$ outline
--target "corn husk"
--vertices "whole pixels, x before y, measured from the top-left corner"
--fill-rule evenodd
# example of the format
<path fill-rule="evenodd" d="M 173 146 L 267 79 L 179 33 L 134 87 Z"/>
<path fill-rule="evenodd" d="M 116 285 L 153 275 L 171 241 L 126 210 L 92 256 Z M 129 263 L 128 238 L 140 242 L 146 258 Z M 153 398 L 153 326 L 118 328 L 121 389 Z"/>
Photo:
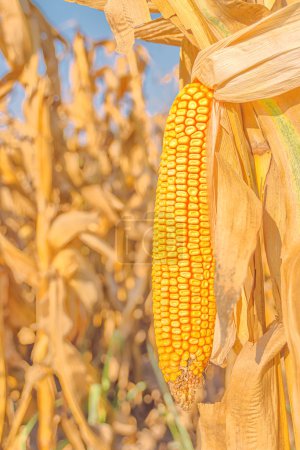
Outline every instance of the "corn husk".
<path fill-rule="evenodd" d="M 193 68 L 192 79 L 197 78 L 214 90 L 216 99 L 229 102 L 244 102 L 277 96 L 299 86 L 300 80 L 300 65 L 298 65 L 300 49 L 299 45 L 300 27 L 300 6 L 296 3 L 280 10 L 262 19 L 256 23 L 220 41 L 198 55 Z"/>

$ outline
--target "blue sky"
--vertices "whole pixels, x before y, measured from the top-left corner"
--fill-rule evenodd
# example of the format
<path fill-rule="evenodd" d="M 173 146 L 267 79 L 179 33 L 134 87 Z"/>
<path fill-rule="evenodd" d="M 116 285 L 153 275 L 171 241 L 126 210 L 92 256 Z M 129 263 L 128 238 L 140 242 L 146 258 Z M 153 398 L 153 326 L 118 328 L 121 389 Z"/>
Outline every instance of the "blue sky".
<path fill-rule="evenodd" d="M 92 39 L 104 39 L 112 36 L 112 34 L 106 20 L 103 12 L 99 11 L 73 3 L 66 2 L 63 0 L 34 0 L 34 2 L 41 10 L 48 19 L 66 38 L 70 39 L 74 36 L 75 32 L 79 29 Z M 150 67 L 147 74 L 145 85 L 145 91 L 147 99 L 147 109 L 152 114 L 159 112 L 167 112 L 177 91 L 177 86 L 174 81 L 167 84 L 162 84 L 161 79 L 167 74 L 173 70 L 179 59 L 179 50 L 175 47 L 156 44 L 144 43 L 151 57 Z"/>

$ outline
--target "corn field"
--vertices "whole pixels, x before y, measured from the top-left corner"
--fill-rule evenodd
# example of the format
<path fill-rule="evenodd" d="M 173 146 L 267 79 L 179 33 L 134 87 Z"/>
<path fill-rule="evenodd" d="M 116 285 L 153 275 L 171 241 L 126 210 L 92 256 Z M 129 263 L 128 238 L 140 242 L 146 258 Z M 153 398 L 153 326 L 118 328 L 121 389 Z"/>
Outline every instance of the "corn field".
<path fill-rule="evenodd" d="M 74 0 L 79 4 L 103 11 L 115 38 L 92 41 L 78 31 L 72 42 L 66 40 L 30 0 L 0 0 L 0 49 L 8 69 L 0 81 L 0 445 L 5 450 L 300 450 L 300 231 L 300 3 L 292 0 Z M 210 360 L 196 380 L 188 376 L 176 384 L 181 348 L 168 344 L 176 359 L 176 370 L 169 367 L 166 337 L 160 335 L 159 291 L 152 302 L 151 263 L 155 199 L 162 146 L 169 146 L 168 135 L 175 128 L 172 108 L 168 119 L 163 113 L 149 116 L 144 86 L 150 59 L 142 41 L 180 47 L 179 88 L 200 82 L 204 92 L 211 92 L 209 124 L 202 147 L 205 169 L 209 223 L 215 267 L 211 285 L 217 315 L 208 341 Z M 188 392 L 193 389 L 188 408 L 181 408 L 181 390 Z M 60 66 L 71 60 L 67 86 Z M 99 51 L 109 57 L 110 63 L 99 65 L 96 55 Z M 10 106 L 16 89 L 19 93 L 17 109 Z M 162 272 L 154 268 L 152 273 L 162 283 Z M 167 300 L 176 289 L 165 288 Z M 191 346 L 185 359 L 191 361 Z M 164 237 L 157 232 L 157 243 Z M 164 309 L 167 324 L 171 321 Z M 201 372 L 193 366 L 196 376 Z"/>

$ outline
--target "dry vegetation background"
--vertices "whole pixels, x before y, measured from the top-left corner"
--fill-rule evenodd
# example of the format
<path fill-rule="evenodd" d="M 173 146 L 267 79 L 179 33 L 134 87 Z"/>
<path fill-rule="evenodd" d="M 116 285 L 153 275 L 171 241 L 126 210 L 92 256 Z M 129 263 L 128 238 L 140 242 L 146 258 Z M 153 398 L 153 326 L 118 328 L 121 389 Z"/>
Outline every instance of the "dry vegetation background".
<path fill-rule="evenodd" d="M 275 450 L 300 449 L 299 412 L 299 306 L 300 140 L 299 88 L 265 102 L 259 77 L 255 78 L 256 97 L 242 106 L 229 101 L 222 109 L 215 153 L 213 225 L 215 229 L 217 261 L 217 297 L 220 325 L 217 329 L 213 362 L 222 365 L 227 356 L 227 369 L 211 365 L 207 371 L 205 385 L 199 388 L 198 403 L 190 413 L 183 413 L 176 408 L 157 367 L 152 324 L 151 285 L 151 224 L 164 117 L 148 118 L 143 90 L 144 74 L 148 64 L 148 55 L 141 45 L 132 46 L 135 37 L 155 42 L 181 46 L 179 76 L 181 85 L 190 81 L 193 72 L 204 77 L 197 55 L 198 51 L 291 4 L 283 19 L 269 20 L 267 33 L 299 21 L 299 4 L 283 1 L 163 0 L 109 0 L 105 14 L 116 36 L 118 48 L 125 54 L 116 56 L 113 66 L 98 66 L 95 61 L 97 48 L 109 53 L 116 51 L 111 41 L 89 42 L 79 32 L 72 43 L 66 42 L 29 0 L 0 0 L 0 48 L 9 68 L 0 85 L 0 435 L 3 449 L 78 450 L 192 450 L 197 447 L 206 450 Z M 68 96 L 63 96 L 59 66 L 68 58 L 72 58 Z M 10 112 L 10 95 L 17 86 L 24 96 L 22 104 L 23 118 Z M 216 95 L 234 97 L 242 86 L 241 101 L 252 93 L 245 83 L 239 82 L 233 94 L 224 80 L 225 90 L 216 90 Z M 101 0 L 79 0 L 81 4 L 103 9 L 107 2 Z M 276 48 L 294 41 L 298 27 Z M 161 13 L 162 17 L 151 21 L 150 11 Z M 263 35 L 264 30 L 251 32 Z"/>
<path fill-rule="evenodd" d="M 2 51 L 11 69 L 1 83 L 1 120 L 0 141 L 1 179 L 0 290 L 1 294 L 0 357 L 0 432 L 4 449 L 139 449 L 171 449 L 192 447 L 159 374 L 151 348 L 153 341 L 152 331 L 148 333 L 151 320 L 150 280 L 151 224 L 161 137 L 164 119 L 158 116 L 151 122 L 145 111 L 145 100 L 143 96 L 143 76 L 149 58 L 143 47 L 137 46 L 128 59 L 122 55 L 116 58 L 114 66 L 95 67 L 96 47 L 103 47 L 105 52 L 113 52 L 115 45 L 111 42 L 87 42 L 80 33 L 69 46 L 32 4 L 15 0 L 0 3 L 2 23 L 0 42 Z M 9 112 L 8 102 L 11 90 L 18 82 L 25 96 L 22 107 L 25 118 L 17 117 Z M 59 66 L 70 54 L 72 58 L 70 78 L 70 102 L 63 102 Z M 96 110 L 94 102 L 99 93 L 102 99 L 101 109 Z M 58 57 L 54 48 L 59 40 L 63 47 Z M 45 73 L 39 76 L 38 65 L 43 62 Z"/>

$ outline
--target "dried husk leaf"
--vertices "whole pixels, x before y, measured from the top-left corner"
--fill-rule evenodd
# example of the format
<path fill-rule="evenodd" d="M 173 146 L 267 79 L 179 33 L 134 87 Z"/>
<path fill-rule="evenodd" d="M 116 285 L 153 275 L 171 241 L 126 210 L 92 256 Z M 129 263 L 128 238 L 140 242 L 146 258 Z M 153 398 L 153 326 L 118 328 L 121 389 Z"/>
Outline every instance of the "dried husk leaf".
<path fill-rule="evenodd" d="M 256 22 L 270 13 L 263 5 L 250 3 L 240 0 L 194 0 L 194 1 L 202 15 L 204 17 L 211 32 L 214 37 L 214 42 L 227 36 L 245 27 L 245 25 L 249 25 Z"/>
<path fill-rule="evenodd" d="M 236 327 L 234 319 L 234 305 L 237 301 L 242 290 L 243 283 L 247 281 L 249 288 L 244 300 L 253 303 L 252 294 L 253 286 L 260 286 L 261 282 L 258 283 L 258 277 L 262 278 L 262 269 L 257 258 L 255 271 L 247 271 L 251 256 L 254 252 L 257 245 L 257 233 L 261 219 L 261 205 L 255 194 L 255 180 L 253 174 L 254 169 L 251 152 L 243 131 L 241 111 L 237 105 L 228 104 L 221 107 L 218 102 L 214 102 L 209 139 L 209 145 L 211 149 L 209 173 L 212 182 L 210 187 L 211 207 L 211 221 L 213 229 L 216 262 L 223 261 L 222 265 L 216 267 L 217 278 L 227 280 L 228 302 L 228 313 L 223 318 L 224 298 L 217 295 L 217 304 L 221 304 L 221 313 L 217 316 L 212 357 L 212 362 L 223 366 L 226 356 L 234 344 L 236 337 Z M 242 201 L 243 205 L 241 210 L 248 209 L 248 219 L 245 218 L 245 210 L 242 214 L 244 222 L 244 231 L 248 226 L 248 220 L 253 215 L 256 230 L 251 236 L 246 258 L 239 259 L 239 253 L 232 253 L 231 245 L 236 248 L 236 242 L 230 244 L 230 240 L 236 238 L 230 232 L 224 241 L 222 222 L 224 219 L 227 226 L 231 227 L 227 219 L 234 221 L 235 212 L 231 218 L 218 219 L 218 214 L 225 214 L 231 209 L 228 205 L 230 203 L 229 197 L 237 195 L 239 199 L 244 195 L 249 198 Z M 223 161 L 226 165 L 228 189 L 233 191 L 228 192 L 228 198 L 226 193 L 222 191 L 219 181 L 220 174 L 223 174 Z M 229 252 L 237 261 L 231 260 L 232 265 L 230 274 L 226 271 L 228 266 Z M 236 237 L 240 242 L 239 246 L 245 249 L 242 235 L 238 231 Z M 242 186 L 243 195 L 234 187 L 235 181 Z M 232 279 L 232 274 L 236 273 L 236 265 L 242 271 L 237 271 L 239 280 Z M 259 296 L 258 302 L 260 306 L 264 299 Z M 214 154 L 216 154 L 216 161 L 214 164 Z M 230 175 L 231 170 L 236 176 Z M 234 286 L 231 291 L 231 282 Z M 219 168 L 219 160 L 222 164 Z"/>
<path fill-rule="evenodd" d="M 226 442 L 226 410 L 225 403 L 208 404 L 203 403 L 198 405 L 200 414 L 200 419 L 198 425 L 198 444 L 195 450 L 209 450 L 207 449 L 222 450 L 227 449 L 225 442 Z"/>
<path fill-rule="evenodd" d="M 164 2 L 156 0 L 157 9 L 160 11 L 165 19 L 170 20 L 179 33 L 186 36 L 189 41 L 195 45 L 198 41 L 198 48 L 206 48 L 210 43 L 220 39 L 231 32 L 235 32 L 245 26 L 255 22 L 268 14 L 270 12 L 261 5 L 248 4 L 240 0 L 233 2 L 217 2 L 210 0 L 204 2 L 203 0 L 194 0 L 182 6 L 180 2 Z M 160 40 L 156 40 L 155 32 L 153 39 L 148 33 L 143 39 L 166 44 L 170 43 L 169 32 L 167 28 L 165 36 L 161 36 Z M 198 16 L 191 16 L 195 22 L 191 28 L 189 21 L 184 21 L 182 13 L 185 7 L 190 11 L 196 11 Z M 162 19 L 157 19 L 144 26 L 149 31 L 155 23 Z M 150 2 L 150 9 L 152 12 L 153 8 Z M 171 28 L 172 34 L 176 31 Z M 207 32 L 208 38 L 205 35 Z M 173 44 L 176 45 L 176 40 Z"/>
<path fill-rule="evenodd" d="M 260 101 L 254 104 L 264 134 L 268 140 L 277 169 L 279 184 L 281 188 L 281 195 L 270 201 L 271 206 L 278 201 L 277 205 L 270 214 L 270 206 L 267 211 L 272 220 L 267 217 L 269 227 L 266 231 L 271 231 L 276 238 L 277 253 L 281 250 L 280 257 L 282 262 L 279 279 L 278 267 L 270 265 L 273 271 L 272 276 L 276 282 L 277 289 L 281 289 L 281 301 L 283 322 L 285 326 L 290 354 L 290 366 L 288 382 L 296 445 L 300 445 L 300 409 L 299 354 L 298 350 L 300 343 L 300 325 L 298 321 L 299 295 L 296 279 L 299 268 L 299 259 L 300 237 L 299 233 L 300 219 L 300 185 L 299 181 L 300 167 L 299 151 L 300 141 L 298 130 L 299 125 L 293 113 L 297 112 L 299 107 L 290 98 L 290 93 L 273 100 Z M 270 259 L 277 254 L 272 250 L 268 257 Z M 278 254 L 274 262 L 278 264 Z"/>
<path fill-rule="evenodd" d="M 258 21 L 269 14 L 266 8 L 263 4 L 246 2 L 242 0 L 216 0 L 216 4 L 218 8 L 222 15 L 221 18 L 223 23 L 226 25 L 226 16 L 231 18 L 227 20 L 229 27 L 232 26 L 232 22 L 247 25 L 254 23 Z M 209 3 L 212 4 L 213 2 L 209 0 Z M 196 0 L 197 2 L 201 2 L 201 0 Z"/>
<path fill-rule="evenodd" d="M 284 233 L 286 217 L 285 190 L 284 181 L 273 156 L 267 176 L 264 197 L 263 225 L 264 235 L 264 241 L 270 274 L 272 281 L 273 293 L 279 318 L 282 320 L 281 291 L 281 268 L 282 238 Z"/>
<path fill-rule="evenodd" d="M 232 344 L 233 307 L 238 300 L 241 293 L 241 288 L 246 277 L 248 264 L 256 246 L 258 231 L 261 225 L 262 211 L 261 203 L 254 193 L 221 155 L 216 153 L 218 175 L 216 223 L 215 228 L 215 242 L 216 272 L 215 287 L 218 315 L 220 326 L 220 342 L 214 341 L 213 362 L 222 364 Z M 227 345 L 224 344 L 228 335 Z M 248 236 L 245 242 L 245 235 Z"/>
<path fill-rule="evenodd" d="M 198 432 L 199 448 L 206 450 L 226 448 L 226 450 L 253 450 L 257 449 L 276 450 L 287 450 L 284 431 L 280 430 L 278 420 L 280 407 L 277 386 L 277 366 L 273 361 L 287 342 L 282 323 L 275 322 L 256 344 L 247 342 L 238 355 L 234 364 L 224 398 L 221 403 L 209 404 L 199 403 L 200 415 Z"/>
<path fill-rule="evenodd" d="M 299 287 L 300 265 L 300 260 L 299 256 L 300 252 L 300 244 L 287 255 L 283 252 L 281 273 L 282 273 L 281 281 L 282 285 L 283 317 L 284 323 L 287 323 L 287 331 L 286 332 L 288 340 L 291 362 L 291 378 L 289 388 L 290 401 L 292 409 L 295 440 L 298 444 L 300 438 L 299 433 L 300 428 L 299 405 L 300 392 L 299 357 L 300 327 L 299 316 L 300 312 L 299 299 Z"/>
<path fill-rule="evenodd" d="M 203 83 L 213 89 L 216 99 L 231 102 L 244 102 L 264 98 L 274 97 L 300 85 L 300 57 L 300 4 L 294 4 L 276 12 L 256 23 L 216 43 L 206 50 L 200 52 L 195 62 L 192 78 L 200 79 Z M 273 44 L 278 41 L 278 45 Z"/>
<path fill-rule="evenodd" d="M 251 103 L 246 103 L 242 105 L 243 123 L 246 135 L 250 144 L 252 151 L 253 155 L 261 155 L 270 150 L 269 145 L 264 136 L 258 122 L 255 112 Z"/>

